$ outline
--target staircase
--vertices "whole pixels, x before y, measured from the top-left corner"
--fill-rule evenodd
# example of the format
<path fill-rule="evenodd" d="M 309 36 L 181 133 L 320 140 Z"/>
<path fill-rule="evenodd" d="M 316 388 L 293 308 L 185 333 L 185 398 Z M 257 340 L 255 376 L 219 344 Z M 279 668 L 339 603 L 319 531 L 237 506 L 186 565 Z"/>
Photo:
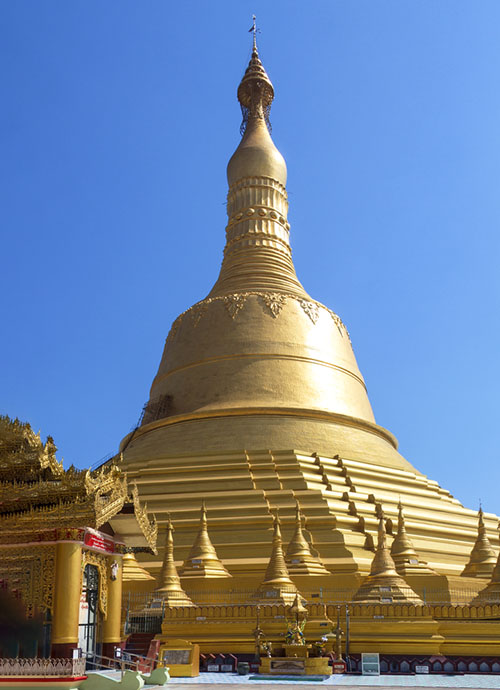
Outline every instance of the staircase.
<path fill-rule="evenodd" d="M 143 657 L 147 657 L 151 642 L 155 636 L 154 633 L 132 633 L 127 640 L 124 651 L 129 654 L 137 655 Z"/>

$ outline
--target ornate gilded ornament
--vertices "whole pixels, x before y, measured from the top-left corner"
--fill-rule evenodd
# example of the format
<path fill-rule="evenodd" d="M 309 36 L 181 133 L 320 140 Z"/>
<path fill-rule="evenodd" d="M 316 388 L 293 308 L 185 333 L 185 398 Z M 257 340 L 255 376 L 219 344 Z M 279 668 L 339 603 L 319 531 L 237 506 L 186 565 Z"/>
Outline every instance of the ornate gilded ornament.
<path fill-rule="evenodd" d="M 149 547 L 156 556 L 158 552 L 156 544 L 157 544 L 158 525 L 154 515 L 153 514 L 150 520 L 147 510 L 147 504 L 141 505 L 137 486 L 135 483 L 132 487 L 132 496 L 134 508 L 134 514 Z"/>
<path fill-rule="evenodd" d="M 286 302 L 287 296 L 281 293 L 262 293 L 257 296 L 264 306 L 268 309 L 270 313 L 275 319 L 281 311 L 284 306 Z"/>
<path fill-rule="evenodd" d="M 299 303 L 304 312 L 315 325 L 320 317 L 320 309 L 328 313 L 336 325 L 341 336 L 345 335 L 350 339 L 347 329 L 338 315 L 317 301 L 304 299 L 295 294 L 284 292 L 249 291 L 229 295 L 209 297 L 197 303 L 181 314 L 174 322 L 167 338 L 167 343 L 174 338 L 184 317 L 189 314 L 196 327 L 210 305 L 217 302 L 222 302 L 231 318 L 235 318 L 243 307 L 250 296 L 256 296 L 263 308 L 264 313 L 272 317 L 277 318 L 288 300 L 294 300 Z"/>
<path fill-rule="evenodd" d="M 45 545 L 34 548 L 30 546 L 23 546 L 2 548 L 0 556 L 0 579 L 4 580 L 11 591 L 19 593 L 26 607 L 28 615 L 32 615 L 36 611 L 52 610 L 53 604 L 55 573 L 55 545 Z"/>
<path fill-rule="evenodd" d="M 301 299 L 297 299 L 300 305 L 304 311 L 314 324 L 318 321 L 319 315 L 319 309 L 317 304 L 313 302 L 307 300 Z"/>
<path fill-rule="evenodd" d="M 207 311 L 208 306 L 206 302 L 202 301 L 197 304 L 191 311 L 191 315 L 194 327 L 196 327 L 201 319 Z"/>
<path fill-rule="evenodd" d="M 230 316 L 234 319 L 237 314 L 243 307 L 248 295 L 246 293 L 234 294 L 225 296 L 222 298 L 224 306 L 225 306 Z"/>
<path fill-rule="evenodd" d="M 82 555 L 82 574 L 87 564 L 93 565 L 97 567 L 99 575 L 99 595 L 99 609 L 103 615 L 105 620 L 107 616 L 108 586 L 107 580 L 108 568 L 108 561 L 107 556 L 86 550 L 83 550 Z"/>

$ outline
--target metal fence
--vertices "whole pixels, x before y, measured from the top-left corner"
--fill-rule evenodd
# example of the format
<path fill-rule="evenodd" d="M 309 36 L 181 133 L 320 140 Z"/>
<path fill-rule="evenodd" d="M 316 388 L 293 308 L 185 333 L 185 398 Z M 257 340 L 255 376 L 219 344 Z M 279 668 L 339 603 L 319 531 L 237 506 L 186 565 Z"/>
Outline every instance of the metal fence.
<path fill-rule="evenodd" d="M 262 595 L 259 596 L 259 602 L 257 602 L 254 589 L 215 589 L 191 590 L 186 587 L 185 591 L 196 606 L 215 605 L 246 605 L 254 603 L 262 603 Z M 424 588 L 413 590 L 409 588 L 407 594 L 413 599 L 415 591 L 425 604 L 465 606 L 478 596 L 477 590 L 465 588 L 436 589 Z M 322 603 L 329 605 L 340 605 L 352 603 L 352 599 L 358 588 L 354 586 L 353 588 L 345 589 L 318 588 L 316 592 L 304 593 L 304 598 L 309 604 Z M 124 607 L 130 610 L 149 609 L 162 609 L 163 600 L 153 592 L 147 593 L 127 593 L 124 598 Z M 481 600 L 481 605 L 490 604 L 500 604 L 500 597 L 488 599 Z M 391 598 L 391 592 L 389 588 L 386 593 L 381 587 L 381 598 Z M 269 596 L 273 599 L 273 591 L 269 590 Z M 381 601 L 380 603 L 393 603 Z M 404 588 L 400 590 L 405 593 Z"/>
<path fill-rule="evenodd" d="M 126 634 L 138 632 L 159 634 L 165 611 L 165 601 L 153 592 L 148 593 L 128 593 L 124 596 L 123 605 L 124 630 Z M 197 607 L 212 606 L 220 607 L 255 606 L 263 603 L 261 598 L 257 601 L 255 597 L 255 590 L 243 589 L 224 590 L 216 588 L 201 590 L 189 589 L 185 591 Z M 423 588 L 418 593 L 424 605 L 456 607 L 467 606 L 477 595 L 477 591 L 466 588 L 445 590 Z M 317 592 L 307 593 L 304 597 L 309 605 L 342 606 L 353 605 L 352 598 L 356 591 L 355 587 L 351 589 L 339 589 L 319 588 Z M 390 589 L 386 592 L 381 588 L 379 601 L 373 604 L 387 605 L 398 604 L 393 599 Z M 480 605 L 500 604 L 499 598 L 490 601 L 482 600 Z M 408 589 L 408 597 L 413 598 L 415 591 Z M 269 590 L 271 604 L 275 592 Z"/>

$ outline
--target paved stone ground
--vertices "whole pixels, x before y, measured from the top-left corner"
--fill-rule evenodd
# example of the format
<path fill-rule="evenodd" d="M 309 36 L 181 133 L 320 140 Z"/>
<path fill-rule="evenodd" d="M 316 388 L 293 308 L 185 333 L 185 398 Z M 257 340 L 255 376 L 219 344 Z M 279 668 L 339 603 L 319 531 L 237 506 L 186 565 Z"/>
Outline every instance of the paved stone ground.
<path fill-rule="evenodd" d="M 466 674 L 462 675 L 414 675 L 404 676 L 390 675 L 372 676 L 344 675 L 340 674 L 331 676 L 322 682 L 318 683 L 310 682 L 302 683 L 300 678 L 290 681 L 280 681 L 254 680 L 250 681 L 248 676 L 239 676 L 235 674 L 217 673 L 202 673 L 196 678 L 172 678 L 168 685 L 169 690 L 197 690 L 202 690 L 199 686 L 203 684 L 203 690 L 214 690 L 216 686 L 224 685 L 226 690 L 243 690 L 255 686 L 259 686 L 260 690 L 278 690 L 284 686 L 292 686 L 296 690 L 305 690 L 325 685 L 334 685 L 340 688 L 366 688 L 370 687 L 385 688 L 461 688 L 483 690 L 500 690 L 500 675 L 493 674 L 483 675 Z"/>
<path fill-rule="evenodd" d="M 494 674 L 476 675 L 472 674 L 458 675 L 411 675 L 405 676 L 391 675 L 371 676 L 349 675 L 333 675 L 321 682 L 304 682 L 300 679 L 288 681 L 249 680 L 249 676 L 240 676 L 236 674 L 222 673 L 204 673 L 195 678 L 172 678 L 166 686 L 145 686 L 145 690 L 180 690 L 218 690 L 219 685 L 224 685 L 224 690 L 249 690 L 256 685 L 261 690 L 284 690 L 285 686 L 292 686 L 294 690 L 317 690 L 318 686 L 335 686 L 340 690 L 353 690 L 357 688 L 378 688 L 382 690 L 392 690 L 396 688 L 414 688 L 425 690 L 432 688 L 461 688 L 469 690 L 500 690 L 500 675 Z M 121 673 L 114 671 L 103 671 L 104 674 L 119 680 Z"/>

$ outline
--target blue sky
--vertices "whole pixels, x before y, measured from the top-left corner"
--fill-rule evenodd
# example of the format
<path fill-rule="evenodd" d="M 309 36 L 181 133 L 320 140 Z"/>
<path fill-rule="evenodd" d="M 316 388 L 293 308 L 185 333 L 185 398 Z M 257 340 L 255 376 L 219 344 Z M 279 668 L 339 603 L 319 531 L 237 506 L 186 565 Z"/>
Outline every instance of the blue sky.
<path fill-rule="evenodd" d="M 410 0 L 240 1 L 92 0 L 4 0 L 0 5 L 1 150 L 0 213 L 2 232 L 1 412 L 29 421 L 44 436 L 52 434 L 66 463 L 84 467 L 115 451 L 121 438 L 136 424 L 161 356 L 164 341 L 174 317 L 207 294 L 218 274 L 224 244 L 226 165 L 239 140 L 240 111 L 234 93 L 250 56 L 252 12 L 258 14 L 260 53 L 277 93 L 272 112 L 273 138 L 288 162 L 291 238 L 298 275 L 310 294 L 339 313 L 349 328 L 377 421 L 397 435 L 403 455 L 472 508 L 482 499 L 485 510 L 499 512 L 500 385 L 499 270 L 500 191 L 500 3 L 496 0 Z"/>

